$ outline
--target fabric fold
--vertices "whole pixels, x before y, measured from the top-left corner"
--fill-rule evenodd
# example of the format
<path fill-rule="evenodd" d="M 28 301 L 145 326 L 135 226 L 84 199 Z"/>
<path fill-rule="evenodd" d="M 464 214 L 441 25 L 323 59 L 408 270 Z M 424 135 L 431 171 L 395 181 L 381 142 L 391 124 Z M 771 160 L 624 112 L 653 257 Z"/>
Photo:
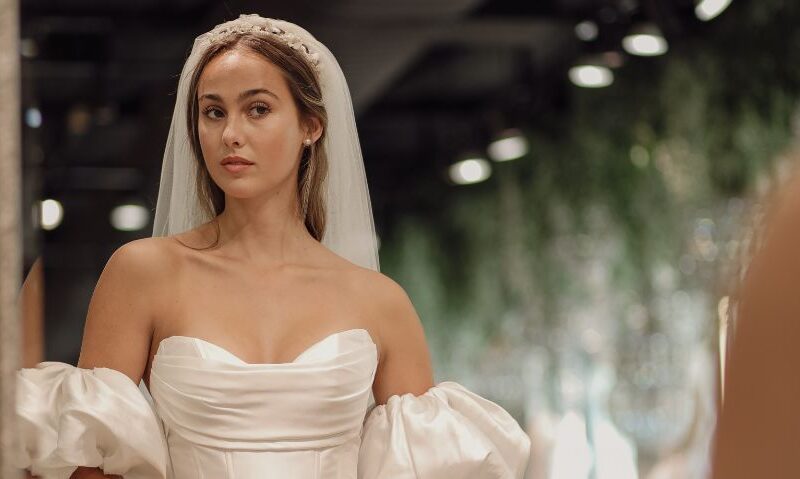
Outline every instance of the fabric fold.
<path fill-rule="evenodd" d="M 444 381 L 418 396 L 409 393 L 390 397 L 385 404 L 374 407 L 367 415 L 362 432 L 358 466 L 358 479 L 398 479 L 402 478 L 439 479 L 443 478 L 520 479 L 524 476 L 530 453 L 530 439 L 511 415 L 498 405 L 470 391 L 456 382 Z"/>
<path fill-rule="evenodd" d="M 151 373 L 151 389 L 157 413 L 162 419 L 170 439 L 176 435 L 194 444 L 223 450 L 278 451 L 316 450 L 334 447 L 358 440 L 377 365 L 377 349 L 368 332 L 360 328 L 334 333 L 307 350 L 292 363 L 246 363 L 221 347 L 197 338 L 177 336 L 163 340 L 154 358 Z"/>
<path fill-rule="evenodd" d="M 168 455 L 162 426 L 152 407 L 135 383 L 122 372 L 108 368 L 83 369 L 62 362 L 46 361 L 38 364 L 33 368 L 23 368 L 17 371 L 16 412 L 19 433 L 13 456 L 14 465 L 44 479 L 68 479 L 78 466 L 99 467 L 107 474 L 123 475 L 127 479 L 153 479 L 166 478 Z"/>

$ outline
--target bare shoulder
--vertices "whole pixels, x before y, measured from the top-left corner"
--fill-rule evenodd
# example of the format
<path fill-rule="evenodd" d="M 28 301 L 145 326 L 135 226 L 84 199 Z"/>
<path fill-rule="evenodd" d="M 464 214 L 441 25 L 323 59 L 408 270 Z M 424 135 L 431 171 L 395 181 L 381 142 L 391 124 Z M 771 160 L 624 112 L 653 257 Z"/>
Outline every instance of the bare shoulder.
<path fill-rule="evenodd" d="M 180 254 L 175 241 L 166 237 L 150 237 L 138 239 L 124 244 L 115 250 L 108 260 L 103 272 L 105 276 L 125 278 L 121 283 L 127 287 L 134 287 L 141 291 L 157 291 L 176 269 Z"/>
<path fill-rule="evenodd" d="M 366 268 L 356 267 L 348 274 L 350 287 L 354 289 L 357 296 L 361 298 L 366 309 L 374 320 L 376 328 L 383 329 L 398 326 L 397 322 L 412 323 L 405 326 L 412 326 L 420 321 L 409 296 L 403 287 L 392 278 L 381 272 Z"/>
<path fill-rule="evenodd" d="M 363 291 L 371 296 L 379 303 L 388 306 L 401 304 L 410 301 L 409 297 L 404 288 L 397 282 L 389 276 L 381 272 L 366 268 L 357 267 L 353 273 L 353 280 Z"/>
<path fill-rule="evenodd" d="M 169 267 L 172 254 L 164 238 L 146 238 L 127 243 L 117 248 L 109 258 L 98 280 L 91 297 L 86 318 L 78 366 L 85 368 L 104 367 L 119 370 L 138 383 L 147 360 L 156 311 L 163 291 L 160 279 Z"/>
<path fill-rule="evenodd" d="M 108 264 L 120 268 L 130 269 L 129 273 L 155 273 L 174 262 L 176 258 L 175 241 L 167 237 L 148 237 L 134 240 L 124 244 L 117 248 L 109 259 Z"/>
<path fill-rule="evenodd" d="M 378 404 L 384 404 L 391 395 L 410 393 L 417 395 L 424 393 L 433 385 L 433 376 L 430 355 L 422 322 L 408 294 L 398 282 L 383 273 L 363 268 L 355 276 L 353 282 L 366 300 L 373 327 L 378 337 L 380 352 L 379 365 L 373 388 L 374 395 Z"/>

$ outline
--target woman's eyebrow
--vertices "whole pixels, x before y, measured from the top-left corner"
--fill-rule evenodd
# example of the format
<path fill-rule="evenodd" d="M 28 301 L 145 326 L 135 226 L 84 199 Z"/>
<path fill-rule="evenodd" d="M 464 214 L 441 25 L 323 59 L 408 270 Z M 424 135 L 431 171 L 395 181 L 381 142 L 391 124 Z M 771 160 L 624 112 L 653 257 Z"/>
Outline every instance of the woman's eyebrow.
<path fill-rule="evenodd" d="M 262 93 L 266 94 L 272 97 L 279 101 L 279 97 L 269 90 L 264 88 L 255 88 L 244 91 L 240 93 L 237 100 L 240 101 L 246 98 Z M 208 99 L 214 101 L 222 102 L 222 99 L 220 95 L 213 93 L 207 93 L 200 96 L 200 100 L 204 99 Z"/>

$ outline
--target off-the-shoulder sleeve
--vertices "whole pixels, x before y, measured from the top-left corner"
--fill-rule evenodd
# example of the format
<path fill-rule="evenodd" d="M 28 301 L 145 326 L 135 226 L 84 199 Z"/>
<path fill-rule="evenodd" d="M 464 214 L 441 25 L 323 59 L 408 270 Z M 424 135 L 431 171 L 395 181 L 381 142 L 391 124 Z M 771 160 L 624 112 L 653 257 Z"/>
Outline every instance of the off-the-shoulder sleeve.
<path fill-rule="evenodd" d="M 78 466 L 99 467 L 107 474 L 123 475 L 127 479 L 157 479 L 166 477 L 167 450 L 161 423 L 148 401 L 131 379 L 122 372 L 107 368 L 86 369 L 59 362 L 48 361 L 37 364 L 34 368 L 24 368 L 17 371 L 16 414 L 19 431 L 13 456 L 16 467 L 30 470 L 33 475 L 48 479 L 68 479 Z"/>
<path fill-rule="evenodd" d="M 524 476 L 530 453 L 530 439 L 511 415 L 500 406 L 470 391 L 456 382 L 444 381 L 418 396 L 409 393 L 391 396 L 385 404 L 376 406 L 367 415 L 362 433 L 358 469 L 358 479 L 397 479 L 401 478 L 440 479 L 445 478 L 516 479 Z"/>

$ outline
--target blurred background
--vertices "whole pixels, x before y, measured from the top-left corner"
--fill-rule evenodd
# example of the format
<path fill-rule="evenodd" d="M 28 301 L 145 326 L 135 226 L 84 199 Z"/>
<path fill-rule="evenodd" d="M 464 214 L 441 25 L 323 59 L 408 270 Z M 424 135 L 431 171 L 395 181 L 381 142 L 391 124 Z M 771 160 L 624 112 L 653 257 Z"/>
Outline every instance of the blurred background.
<path fill-rule="evenodd" d="M 407 0 L 270 1 L 150 0 L 26 0 L 21 3 L 25 274 L 41 264 L 44 274 L 44 359 L 76 364 L 90 295 L 110 254 L 123 243 L 151 234 L 162 159 L 180 70 L 196 36 L 245 12 L 286 19 L 307 28 L 336 54 L 351 88 L 380 241 L 381 270 L 407 289 L 425 326 L 438 381 L 453 379 L 510 410 L 534 440 L 528 479 L 647 479 L 704 477 L 729 329 L 730 294 L 745 265 L 762 201 L 800 156 L 800 4 L 789 0 Z"/>

